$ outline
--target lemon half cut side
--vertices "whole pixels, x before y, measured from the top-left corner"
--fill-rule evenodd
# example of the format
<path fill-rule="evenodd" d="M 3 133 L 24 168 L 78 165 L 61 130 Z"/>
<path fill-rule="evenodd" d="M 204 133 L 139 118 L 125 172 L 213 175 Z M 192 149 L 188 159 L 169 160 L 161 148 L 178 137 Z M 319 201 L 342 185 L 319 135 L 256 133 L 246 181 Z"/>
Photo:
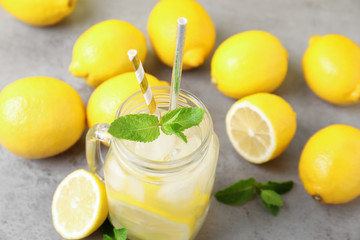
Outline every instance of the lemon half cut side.
<path fill-rule="evenodd" d="M 274 130 L 270 122 L 264 113 L 257 107 L 245 101 L 233 106 L 229 111 L 226 118 L 227 133 L 231 142 L 238 153 L 250 162 L 261 163 L 270 158 L 275 148 L 275 137 Z"/>
<path fill-rule="evenodd" d="M 88 236 L 101 226 L 108 214 L 108 206 L 106 198 L 106 193 L 104 184 L 93 174 L 85 170 L 81 169 L 71 173 L 60 183 L 55 192 L 53 197 L 52 208 L 53 225 L 59 234 L 66 239 L 79 239 Z"/>
<path fill-rule="evenodd" d="M 257 93 L 243 98 L 234 103 L 226 115 L 226 128 L 229 139 L 236 151 L 245 159 L 253 163 L 259 164 L 266 162 L 275 158 L 285 151 L 295 134 L 296 130 L 296 115 L 289 103 L 279 96 L 268 93 Z"/>

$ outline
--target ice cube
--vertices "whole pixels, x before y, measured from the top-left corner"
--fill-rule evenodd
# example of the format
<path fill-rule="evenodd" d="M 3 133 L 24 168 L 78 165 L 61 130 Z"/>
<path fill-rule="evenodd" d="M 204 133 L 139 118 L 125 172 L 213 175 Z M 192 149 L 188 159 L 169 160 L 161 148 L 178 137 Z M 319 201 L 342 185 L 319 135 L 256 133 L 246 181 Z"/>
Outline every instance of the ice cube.
<path fill-rule="evenodd" d="M 143 184 L 141 181 L 141 180 L 134 176 L 128 175 L 126 179 L 126 191 L 125 189 L 126 194 L 127 194 L 136 200 L 140 202 L 144 202 L 145 198 L 145 193 Z"/>
<path fill-rule="evenodd" d="M 184 133 L 187 137 L 187 143 L 186 143 L 182 140 L 180 138 L 176 137 L 176 145 L 172 153 L 171 159 L 178 159 L 186 156 L 190 154 L 196 150 L 201 144 L 201 130 L 197 127 L 193 127 L 184 131 Z"/>
<path fill-rule="evenodd" d="M 194 193 L 197 185 L 195 180 L 194 182 L 194 178 L 190 176 L 186 176 L 186 178 L 184 178 L 180 181 L 172 182 L 173 183 L 168 183 L 161 187 L 162 188 L 158 191 L 157 196 L 160 200 L 166 202 L 167 204 L 180 206 L 181 203 L 184 208 L 187 204 L 191 203 L 194 197 Z"/>
<path fill-rule="evenodd" d="M 167 135 L 161 132 L 159 138 L 152 142 L 148 143 L 137 142 L 131 141 L 126 141 L 126 144 L 128 148 L 138 155 L 144 158 L 149 159 L 156 161 L 163 161 L 164 158 L 167 158 L 168 155 L 171 154 L 175 146 L 177 141 L 176 136 L 172 135 Z"/>
<path fill-rule="evenodd" d="M 161 132 L 159 138 L 152 142 L 148 143 L 129 141 L 124 142 L 129 149 L 138 155 L 144 158 L 149 159 L 156 161 L 169 161 L 183 157 L 188 155 L 199 147 L 201 143 L 201 130 L 197 127 L 192 127 L 192 128 L 185 130 L 184 133 L 187 137 L 188 142 L 186 143 L 178 137 L 174 135 L 167 135 Z"/>
<path fill-rule="evenodd" d="M 114 190 L 119 191 L 123 189 L 125 184 L 125 181 L 126 177 L 124 172 L 121 168 L 117 162 L 116 156 L 113 154 L 109 154 L 109 155 L 106 159 L 105 167 L 104 168 L 104 172 L 106 183 L 110 185 Z"/>

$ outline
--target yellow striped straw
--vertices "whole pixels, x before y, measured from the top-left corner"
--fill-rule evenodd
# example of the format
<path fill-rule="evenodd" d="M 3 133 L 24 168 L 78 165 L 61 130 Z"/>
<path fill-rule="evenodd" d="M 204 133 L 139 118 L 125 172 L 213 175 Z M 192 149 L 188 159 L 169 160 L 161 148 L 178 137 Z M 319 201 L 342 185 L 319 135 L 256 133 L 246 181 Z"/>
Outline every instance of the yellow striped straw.
<path fill-rule="evenodd" d="M 128 56 L 134 68 L 136 77 L 140 86 L 142 92 L 146 103 L 148 107 L 151 114 L 154 114 L 157 110 L 156 103 L 152 94 L 151 89 L 146 77 L 144 69 L 135 49 L 132 49 L 128 51 Z"/>

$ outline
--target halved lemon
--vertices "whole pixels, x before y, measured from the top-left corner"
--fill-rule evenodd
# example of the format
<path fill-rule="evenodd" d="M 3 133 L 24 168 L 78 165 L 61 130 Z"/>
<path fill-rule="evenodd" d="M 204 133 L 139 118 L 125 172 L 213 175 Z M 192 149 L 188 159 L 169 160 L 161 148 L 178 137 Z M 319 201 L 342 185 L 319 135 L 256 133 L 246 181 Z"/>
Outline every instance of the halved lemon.
<path fill-rule="evenodd" d="M 54 194 L 52 204 L 52 210 L 53 224 L 57 232 L 66 239 L 79 239 L 88 236 L 101 226 L 108 214 L 108 207 L 105 188 L 104 184 L 93 174 L 85 170 L 81 169 L 69 174 L 58 186 Z"/>
<path fill-rule="evenodd" d="M 285 150 L 295 134 L 296 128 L 296 114 L 290 105 L 282 98 L 273 94 L 267 93 L 258 93 L 243 98 L 234 103 L 228 112 L 226 118 L 226 128 L 229 139 L 236 151 L 245 159 L 253 163 L 260 164 L 268 161 L 278 156 Z"/>

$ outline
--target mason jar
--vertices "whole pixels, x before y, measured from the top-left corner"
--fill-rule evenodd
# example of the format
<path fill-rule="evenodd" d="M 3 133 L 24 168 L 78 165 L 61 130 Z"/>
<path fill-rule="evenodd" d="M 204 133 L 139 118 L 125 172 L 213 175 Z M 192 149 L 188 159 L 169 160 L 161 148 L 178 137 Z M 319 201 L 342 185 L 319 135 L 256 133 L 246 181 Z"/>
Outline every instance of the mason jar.
<path fill-rule="evenodd" d="M 129 240 L 185 240 L 194 239 L 203 223 L 208 211 L 214 181 L 219 149 L 219 144 L 217 136 L 214 131 L 211 117 L 206 107 L 199 99 L 189 92 L 181 90 L 177 102 L 178 107 L 199 107 L 204 109 L 205 113 L 202 122 L 197 126 L 189 128 L 184 132 L 187 137 L 187 143 L 174 135 L 170 136 L 162 133 L 159 138 L 150 143 L 141 143 L 114 138 L 108 132 L 109 124 L 101 123 L 94 126 L 89 130 L 86 139 L 86 146 L 87 160 L 91 171 L 104 180 L 106 188 L 109 208 L 109 219 L 115 228 L 127 228 Z M 148 109 L 141 92 L 137 92 L 124 101 L 118 110 L 116 118 L 129 114 L 147 113 Z M 165 114 L 169 109 L 170 87 L 154 87 L 152 89 L 156 104 L 161 114 Z M 101 142 L 110 147 L 104 160 L 101 154 Z"/>

